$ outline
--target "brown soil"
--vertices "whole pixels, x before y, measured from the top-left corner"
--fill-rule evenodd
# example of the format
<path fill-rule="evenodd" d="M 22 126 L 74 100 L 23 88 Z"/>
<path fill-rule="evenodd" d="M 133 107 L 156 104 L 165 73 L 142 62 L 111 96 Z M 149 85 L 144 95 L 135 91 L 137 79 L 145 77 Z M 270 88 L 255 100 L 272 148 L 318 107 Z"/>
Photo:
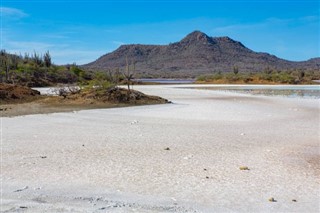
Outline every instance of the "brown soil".
<path fill-rule="evenodd" d="M 148 96 L 138 91 L 132 90 L 128 91 L 127 89 L 119 88 L 114 88 L 107 90 L 102 90 L 98 91 L 94 90 L 83 91 L 73 94 L 69 94 L 65 97 L 59 96 L 43 96 L 37 91 L 26 87 L 0 84 L 0 95 L 3 94 L 0 98 L 0 113 L 1 117 L 7 117 L 34 114 L 39 114 L 59 112 L 69 112 L 87 109 L 107 108 L 131 106 L 138 105 L 159 104 L 169 103 L 169 101 L 157 96 Z"/>
<path fill-rule="evenodd" d="M 18 85 L 6 84 L 0 84 L 0 102 L 1 104 L 4 103 L 22 101 L 33 100 L 38 96 L 40 96 L 40 92 L 32 89 L 31 88 Z"/>

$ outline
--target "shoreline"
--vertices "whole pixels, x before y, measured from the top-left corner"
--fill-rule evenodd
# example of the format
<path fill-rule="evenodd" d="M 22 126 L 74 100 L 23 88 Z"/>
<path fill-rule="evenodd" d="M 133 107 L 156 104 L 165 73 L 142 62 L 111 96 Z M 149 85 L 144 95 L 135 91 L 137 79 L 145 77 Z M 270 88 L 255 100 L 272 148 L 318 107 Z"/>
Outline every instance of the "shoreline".
<path fill-rule="evenodd" d="M 84 91 L 72 94 L 71 93 L 63 97 L 56 95 L 53 88 L 34 88 L 29 90 L 40 94 L 34 95 L 30 95 L 13 98 L 9 95 L 6 99 L 0 100 L 1 105 L 0 108 L 0 113 L 1 117 L 10 117 L 27 115 L 38 114 L 44 114 L 64 112 L 74 112 L 82 110 L 97 109 L 103 109 L 123 107 L 162 104 L 170 103 L 171 102 L 160 97 L 147 95 L 134 90 L 130 91 L 130 97 L 127 90 L 119 87 L 107 90 L 103 93 L 95 91 Z"/>
<path fill-rule="evenodd" d="M 13 117 L 29 115 L 49 114 L 54 113 L 76 113 L 83 110 L 105 109 L 116 108 L 127 107 L 147 105 L 160 104 L 165 104 L 163 103 L 157 103 L 141 104 L 119 103 L 87 103 L 83 104 L 75 103 L 52 103 L 52 99 L 49 103 L 40 99 L 40 100 L 30 102 L 5 104 L 1 105 L 0 117 Z M 56 97 L 58 102 L 62 98 Z M 49 97 L 43 97 L 43 99 L 47 99 Z"/>

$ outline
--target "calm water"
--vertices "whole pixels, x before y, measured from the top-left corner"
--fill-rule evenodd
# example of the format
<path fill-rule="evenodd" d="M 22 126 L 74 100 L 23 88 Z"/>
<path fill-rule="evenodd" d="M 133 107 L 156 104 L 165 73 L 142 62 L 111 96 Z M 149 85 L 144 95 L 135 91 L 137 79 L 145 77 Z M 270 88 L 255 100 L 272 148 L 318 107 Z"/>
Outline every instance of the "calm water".
<path fill-rule="evenodd" d="M 137 81 L 149 83 L 153 83 L 170 84 L 190 84 L 195 82 L 195 80 L 189 79 L 135 79 L 135 81 Z"/>
<path fill-rule="evenodd" d="M 303 86 L 229 86 L 205 87 L 193 88 L 196 89 L 204 89 L 222 91 L 241 93 L 256 95 L 277 96 L 282 96 L 294 98 L 298 97 L 305 98 L 313 98 L 320 99 L 320 86 L 316 85 L 307 85 Z"/>

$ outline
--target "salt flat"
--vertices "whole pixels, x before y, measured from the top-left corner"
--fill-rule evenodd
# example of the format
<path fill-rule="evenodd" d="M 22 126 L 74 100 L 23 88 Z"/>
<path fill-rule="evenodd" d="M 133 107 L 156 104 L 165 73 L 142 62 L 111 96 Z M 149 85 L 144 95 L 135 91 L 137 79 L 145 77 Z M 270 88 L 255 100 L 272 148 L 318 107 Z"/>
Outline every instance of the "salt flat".
<path fill-rule="evenodd" d="M 59 113 L 2 118 L 2 145 L 1 177 L 2 183 L 1 212 L 194 212 L 319 212 L 320 186 L 320 140 L 320 126 L 319 99 L 294 99 L 279 97 L 267 97 L 228 93 L 208 90 L 184 89 L 169 85 L 135 86 L 137 90 L 171 100 L 173 104 L 79 111 L 72 113 Z M 239 166 L 247 166 L 250 170 L 240 171 Z M 268 202 L 272 196 L 277 202 Z"/>

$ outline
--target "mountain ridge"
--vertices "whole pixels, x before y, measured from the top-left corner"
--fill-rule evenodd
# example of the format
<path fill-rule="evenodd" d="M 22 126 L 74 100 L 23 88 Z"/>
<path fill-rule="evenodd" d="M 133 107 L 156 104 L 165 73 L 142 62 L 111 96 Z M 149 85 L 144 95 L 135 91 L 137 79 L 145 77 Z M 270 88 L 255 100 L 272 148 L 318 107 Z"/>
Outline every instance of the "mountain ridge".
<path fill-rule="evenodd" d="M 126 67 L 126 56 L 130 60 L 136 62 L 136 73 L 145 77 L 195 77 L 202 74 L 209 74 L 215 72 L 228 72 L 232 71 L 233 67 L 237 67 L 240 72 L 259 72 L 266 69 L 285 70 L 295 69 L 310 70 L 319 70 L 320 66 L 320 58 L 312 58 L 306 61 L 299 62 L 282 59 L 268 53 L 262 52 L 256 52 L 248 48 L 240 42 L 232 39 L 226 36 L 222 37 L 211 37 L 200 31 L 194 31 L 177 42 L 171 43 L 167 45 L 158 45 L 130 44 L 122 45 L 117 49 L 100 57 L 96 60 L 81 67 L 90 70 L 103 70 Z"/>

